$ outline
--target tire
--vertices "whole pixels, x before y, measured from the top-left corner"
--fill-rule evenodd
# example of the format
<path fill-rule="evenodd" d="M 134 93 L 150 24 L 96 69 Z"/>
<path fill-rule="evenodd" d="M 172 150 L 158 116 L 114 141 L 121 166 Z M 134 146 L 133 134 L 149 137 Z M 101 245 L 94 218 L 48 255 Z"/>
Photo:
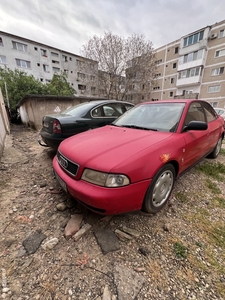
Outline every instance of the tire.
<path fill-rule="evenodd" d="M 166 164 L 157 172 L 147 190 L 143 203 L 142 209 L 148 213 L 156 213 L 162 209 L 162 208 L 167 202 L 172 192 L 175 180 L 176 174 L 174 166 L 171 164 Z"/>
<path fill-rule="evenodd" d="M 213 159 L 217 158 L 220 152 L 222 145 L 222 138 L 221 136 L 217 143 L 214 149 L 207 157 L 209 158 L 213 158 Z"/>

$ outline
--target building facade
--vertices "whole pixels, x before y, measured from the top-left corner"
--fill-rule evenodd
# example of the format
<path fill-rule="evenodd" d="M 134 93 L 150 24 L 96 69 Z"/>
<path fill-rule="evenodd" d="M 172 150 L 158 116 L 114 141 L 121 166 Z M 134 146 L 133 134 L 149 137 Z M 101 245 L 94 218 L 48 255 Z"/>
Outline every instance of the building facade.
<path fill-rule="evenodd" d="M 187 98 L 193 98 L 205 100 L 215 107 L 225 107 L 225 73 L 224 69 L 225 63 L 225 20 L 196 31 L 166 45 L 154 50 L 155 54 L 157 67 L 154 73 L 154 81 L 151 92 L 147 96 L 142 96 L 141 101 L 154 101 L 166 99 Z M 44 83 L 49 82 L 52 78 L 53 74 L 63 72 L 67 73 L 69 82 L 77 92 L 77 96 L 105 96 L 98 86 L 98 62 L 39 43 L 0 31 L 0 67 L 6 66 L 11 69 L 17 68 L 25 71 Z M 131 90 L 128 91 L 126 99 L 132 102 L 136 96 L 131 84 Z"/>
<path fill-rule="evenodd" d="M 67 80 L 76 91 L 78 96 L 93 96 L 97 95 L 97 84 L 96 75 L 98 68 L 98 64 L 97 62 L 56 48 L 23 38 L 0 31 L 0 68 L 5 66 L 12 70 L 17 69 L 24 71 L 29 75 L 33 75 L 37 79 L 44 83 L 50 82 L 54 74 L 54 73 L 59 74 L 63 72 L 67 74 Z"/>
<path fill-rule="evenodd" d="M 151 94 L 152 101 L 175 98 L 191 98 L 202 99 L 208 102 L 215 107 L 225 107 L 225 27 L 225 20 L 215 24 L 201 29 L 187 35 L 178 40 L 177 40 L 155 50 L 156 57 L 157 69 L 155 76 L 156 81 Z"/>

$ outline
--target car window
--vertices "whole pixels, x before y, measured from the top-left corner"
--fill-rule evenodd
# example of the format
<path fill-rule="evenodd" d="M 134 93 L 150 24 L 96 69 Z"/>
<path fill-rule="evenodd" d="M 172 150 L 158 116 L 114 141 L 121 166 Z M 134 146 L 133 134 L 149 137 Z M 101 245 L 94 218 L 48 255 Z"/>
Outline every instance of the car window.
<path fill-rule="evenodd" d="M 105 116 L 110 117 L 118 117 L 122 115 L 126 110 L 124 106 L 122 104 L 118 103 L 115 103 L 111 104 L 107 104 L 103 105 L 103 109 Z"/>
<path fill-rule="evenodd" d="M 95 117 L 102 117 L 103 115 L 101 107 L 102 106 L 98 107 L 93 110 L 92 111 L 92 116 Z"/>
<path fill-rule="evenodd" d="M 216 113 L 210 104 L 206 102 L 203 103 L 203 104 L 207 119 L 207 122 L 210 122 L 216 119 L 217 119 L 217 117 Z"/>
<path fill-rule="evenodd" d="M 202 106 L 199 102 L 195 102 L 190 105 L 190 106 L 187 113 L 184 124 L 186 126 L 192 121 L 201 121 L 206 122 L 204 112 Z"/>

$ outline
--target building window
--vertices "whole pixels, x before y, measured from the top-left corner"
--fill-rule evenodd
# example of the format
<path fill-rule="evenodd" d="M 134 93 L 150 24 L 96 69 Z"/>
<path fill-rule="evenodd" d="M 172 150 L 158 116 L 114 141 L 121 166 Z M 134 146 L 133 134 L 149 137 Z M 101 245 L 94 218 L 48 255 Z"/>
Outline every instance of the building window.
<path fill-rule="evenodd" d="M 34 50 L 37 51 L 39 49 L 36 47 L 34 47 Z"/>
<path fill-rule="evenodd" d="M 62 55 L 62 60 L 63 62 L 67 62 L 68 60 L 67 56 L 66 55 Z"/>
<path fill-rule="evenodd" d="M 0 38 L 0 46 L 3 46 L 3 41 L 1 37 Z"/>
<path fill-rule="evenodd" d="M 217 50 L 215 54 L 215 57 L 218 57 L 225 56 L 225 49 L 221 49 L 223 50 Z"/>
<path fill-rule="evenodd" d="M 177 64 L 175 63 L 173 63 L 173 69 L 176 68 Z"/>
<path fill-rule="evenodd" d="M 0 64 L 6 64 L 6 57 L 1 55 L 0 56 Z"/>
<path fill-rule="evenodd" d="M 52 52 L 51 51 L 51 55 L 55 57 L 58 57 L 60 55 L 58 53 Z"/>
<path fill-rule="evenodd" d="M 48 72 L 49 74 L 50 70 L 49 65 L 43 64 L 43 68 L 44 72 Z"/>
<path fill-rule="evenodd" d="M 158 74 L 154 74 L 154 77 L 158 77 L 161 76 L 161 73 L 156 73 Z"/>
<path fill-rule="evenodd" d="M 153 90 L 159 90 L 160 88 L 158 85 L 157 87 L 153 87 Z"/>
<path fill-rule="evenodd" d="M 77 72 L 77 79 L 79 80 L 80 79 L 84 80 L 86 76 L 84 73 Z"/>
<path fill-rule="evenodd" d="M 187 78 L 197 76 L 200 74 L 200 67 L 195 67 L 197 68 L 194 68 L 186 70 L 179 72 L 178 77 L 178 79 Z"/>
<path fill-rule="evenodd" d="M 170 97 L 173 97 L 173 92 L 171 92 L 169 93 Z"/>
<path fill-rule="evenodd" d="M 162 59 L 158 60 L 154 63 L 158 64 L 162 63 Z"/>
<path fill-rule="evenodd" d="M 171 78 L 170 81 L 171 84 L 175 83 L 174 82 L 174 78 Z"/>
<path fill-rule="evenodd" d="M 179 64 L 182 64 L 197 60 L 201 59 L 203 55 L 203 49 L 200 50 L 186 54 L 186 55 L 180 57 L 179 60 Z"/>
<path fill-rule="evenodd" d="M 40 78 L 40 81 L 43 82 L 43 78 Z"/>
<path fill-rule="evenodd" d="M 78 91 L 79 89 L 81 93 L 84 93 L 86 90 L 86 85 L 80 85 L 79 83 L 78 87 Z"/>
<path fill-rule="evenodd" d="M 13 49 L 24 52 L 27 52 L 27 45 L 25 44 L 20 43 L 12 41 Z"/>
<path fill-rule="evenodd" d="M 220 30 L 219 34 L 219 38 L 221 38 L 225 36 L 225 30 L 223 29 L 224 30 Z"/>
<path fill-rule="evenodd" d="M 203 30 L 199 32 L 184 38 L 183 43 L 183 47 L 184 47 L 197 43 L 203 39 L 204 31 L 205 30 Z"/>
<path fill-rule="evenodd" d="M 177 54 L 179 50 L 179 47 L 175 47 L 175 49 L 174 53 Z"/>
<path fill-rule="evenodd" d="M 90 76 L 90 80 L 93 81 L 95 80 L 95 76 L 91 75 Z"/>
<path fill-rule="evenodd" d="M 23 60 L 19 59 L 16 59 L 16 63 L 18 67 L 27 68 L 31 68 L 31 64 L 30 61 Z"/>
<path fill-rule="evenodd" d="M 212 70 L 211 75 L 212 76 L 220 75 L 224 73 L 224 67 L 219 67 L 221 68 L 216 68 Z"/>
<path fill-rule="evenodd" d="M 40 67 L 40 63 L 37 63 L 37 66 Z"/>
<path fill-rule="evenodd" d="M 53 60 L 52 59 L 52 63 L 57 64 L 59 64 L 59 61 Z"/>
<path fill-rule="evenodd" d="M 45 57 L 47 57 L 47 50 L 43 49 L 39 49 L 41 50 L 41 55 Z"/>
<path fill-rule="evenodd" d="M 77 66 L 82 67 L 84 66 L 84 62 L 80 60 L 76 60 L 76 62 Z"/>
<path fill-rule="evenodd" d="M 54 73 L 59 72 L 60 72 L 60 68 L 54 67 L 53 66 L 53 71 Z"/>
<path fill-rule="evenodd" d="M 220 90 L 220 85 L 216 85 L 212 86 L 209 86 L 208 89 L 208 93 L 210 93 L 219 92 Z"/>
<path fill-rule="evenodd" d="M 91 87 L 91 93 L 94 94 L 95 94 L 96 91 L 96 87 Z"/>

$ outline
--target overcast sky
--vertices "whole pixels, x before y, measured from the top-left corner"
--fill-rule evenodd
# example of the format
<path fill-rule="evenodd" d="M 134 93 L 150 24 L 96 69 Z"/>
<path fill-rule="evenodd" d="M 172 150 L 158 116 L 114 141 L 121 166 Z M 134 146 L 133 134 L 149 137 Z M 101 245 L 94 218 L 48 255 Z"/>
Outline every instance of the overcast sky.
<path fill-rule="evenodd" d="M 146 40 L 152 41 L 153 45 L 155 49 L 192 32 L 225 19 L 225 0 L 46 0 L 0 0 L 0 30 L 55 47 L 79 55 L 81 47 L 87 43 L 89 39 L 95 35 L 99 36 L 103 36 L 105 32 L 111 31 L 114 34 L 124 37 L 128 37 L 135 33 L 144 35 Z"/>

